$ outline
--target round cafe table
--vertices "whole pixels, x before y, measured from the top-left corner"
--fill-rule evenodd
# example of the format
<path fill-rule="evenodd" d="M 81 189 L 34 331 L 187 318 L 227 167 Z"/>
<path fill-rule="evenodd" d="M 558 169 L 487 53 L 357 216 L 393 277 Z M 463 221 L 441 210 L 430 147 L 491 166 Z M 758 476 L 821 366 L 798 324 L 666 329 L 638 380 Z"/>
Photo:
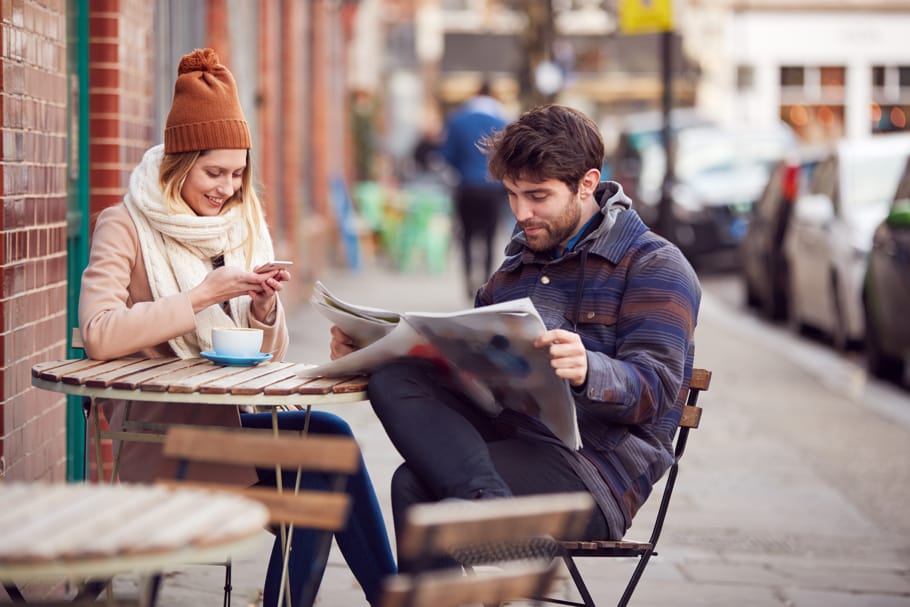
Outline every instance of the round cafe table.
<path fill-rule="evenodd" d="M 253 549 L 257 535 L 268 521 L 267 509 L 257 501 L 237 495 L 200 490 L 149 485 L 63 484 L 6 482 L 0 484 L 0 579 L 11 595 L 18 594 L 16 583 L 67 579 L 79 582 L 86 580 L 106 580 L 119 573 L 155 574 L 170 566 L 210 562 Z M 155 588 L 150 588 L 139 604 L 154 604 Z"/>
<path fill-rule="evenodd" d="M 43 362 L 31 367 L 32 385 L 40 389 L 86 397 L 93 422 L 90 436 L 96 447 L 105 438 L 124 441 L 149 442 L 163 442 L 167 428 L 162 424 L 127 422 L 128 427 L 105 430 L 100 426 L 96 409 L 98 399 L 122 399 L 127 401 L 166 402 L 178 407 L 182 404 L 244 405 L 276 411 L 282 408 L 304 408 L 308 413 L 312 405 L 326 405 L 363 401 L 367 399 L 365 377 L 300 377 L 300 371 L 313 365 L 290 362 L 271 362 L 251 367 L 221 366 L 203 358 L 138 358 L 126 357 L 109 361 L 86 359 L 66 359 Z M 95 449 L 97 470 L 102 470 L 101 449 Z M 113 478 L 118 473 L 118 451 L 115 455 Z M 273 426 L 277 433 L 277 417 L 273 416 Z"/>

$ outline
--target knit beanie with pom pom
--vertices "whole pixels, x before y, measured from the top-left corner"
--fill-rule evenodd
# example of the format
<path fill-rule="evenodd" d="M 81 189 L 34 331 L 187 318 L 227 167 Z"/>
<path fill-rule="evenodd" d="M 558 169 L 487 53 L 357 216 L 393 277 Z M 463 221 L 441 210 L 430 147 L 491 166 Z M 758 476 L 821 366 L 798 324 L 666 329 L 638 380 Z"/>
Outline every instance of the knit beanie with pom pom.
<path fill-rule="evenodd" d="M 169 153 L 216 149 L 249 149 L 251 145 L 250 131 L 241 108 L 234 78 L 230 72 L 220 61 L 214 50 L 207 48 L 196 50 L 184 56 L 180 61 L 172 105 L 167 119 L 164 137 L 164 152 Z"/>

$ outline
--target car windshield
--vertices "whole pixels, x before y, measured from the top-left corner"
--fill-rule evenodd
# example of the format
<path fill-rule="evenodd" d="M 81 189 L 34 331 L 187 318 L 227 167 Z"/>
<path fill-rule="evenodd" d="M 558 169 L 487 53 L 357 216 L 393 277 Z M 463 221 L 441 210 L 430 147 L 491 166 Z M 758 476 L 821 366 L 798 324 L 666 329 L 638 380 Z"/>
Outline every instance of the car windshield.
<path fill-rule="evenodd" d="M 892 200 L 895 193 L 906 162 L 906 156 L 899 154 L 891 154 L 848 158 L 842 158 L 840 170 L 842 175 L 841 181 L 843 189 L 840 198 L 844 211 L 849 212 L 858 211 L 866 207 Z"/>
<path fill-rule="evenodd" d="M 785 137 L 761 133 L 734 133 L 713 129 L 692 129 L 679 135 L 675 171 L 679 181 L 691 181 L 704 174 L 726 172 L 753 167 L 759 165 L 769 170 L 773 162 L 783 157 L 790 141 Z"/>

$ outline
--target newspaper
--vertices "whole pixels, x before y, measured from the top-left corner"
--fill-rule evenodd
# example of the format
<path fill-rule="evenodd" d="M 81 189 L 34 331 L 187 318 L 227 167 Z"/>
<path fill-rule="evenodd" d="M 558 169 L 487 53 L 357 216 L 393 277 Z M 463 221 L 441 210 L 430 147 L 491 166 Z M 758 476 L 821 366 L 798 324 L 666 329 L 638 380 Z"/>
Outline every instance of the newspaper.
<path fill-rule="evenodd" d="M 302 370 L 299 375 L 306 377 L 346 375 L 368 373 L 379 364 L 400 356 L 418 356 L 440 360 L 455 375 L 472 401 L 493 417 L 506 408 L 516 410 L 539 420 L 572 450 L 581 446 L 573 398 L 567 381 L 558 377 L 552 369 L 547 351 L 535 348 L 532 341 L 547 329 L 531 301 L 527 298 L 449 313 L 427 313 L 411 312 L 400 314 L 376 308 L 352 304 L 335 297 L 321 282 L 317 282 L 310 302 L 325 316 L 353 339 L 360 349 L 336 360 Z"/>

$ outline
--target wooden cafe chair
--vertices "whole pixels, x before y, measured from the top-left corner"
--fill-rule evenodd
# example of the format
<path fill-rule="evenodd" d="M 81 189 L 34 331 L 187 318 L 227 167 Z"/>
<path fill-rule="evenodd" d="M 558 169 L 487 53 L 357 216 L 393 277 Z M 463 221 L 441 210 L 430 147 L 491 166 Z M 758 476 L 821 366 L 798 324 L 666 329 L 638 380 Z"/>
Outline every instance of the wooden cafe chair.
<path fill-rule="evenodd" d="M 576 558 L 608 558 L 615 557 L 635 559 L 636 565 L 618 603 L 619 607 L 627 605 L 651 557 L 657 555 L 657 544 L 660 537 L 678 475 L 680 462 L 685 452 L 690 430 L 698 428 L 701 419 L 702 409 L 698 404 L 699 395 L 708 390 L 713 372 L 695 367 L 692 372 L 686 402 L 682 412 L 674 444 L 674 461 L 667 474 L 658 511 L 651 529 L 650 537 L 644 542 L 624 538 L 620 540 L 602 540 L 592 539 L 572 540 L 564 539 L 559 542 L 559 553 L 566 565 L 581 598 L 581 602 L 537 595 L 540 601 L 580 607 L 596 607 L 594 600 L 575 562 Z"/>
<path fill-rule="evenodd" d="M 356 440 L 350 437 L 301 435 L 289 432 L 276 435 L 271 430 L 230 429 L 196 426 L 173 426 L 168 429 L 164 445 L 164 455 L 177 461 L 177 479 L 160 479 L 159 483 L 235 492 L 259 501 L 269 510 L 269 526 L 278 526 L 285 544 L 294 527 L 322 530 L 321 554 L 327 557 L 334 532 L 345 528 L 350 508 L 350 498 L 345 489 L 348 477 L 360 468 L 360 452 Z M 328 473 L 333 477 L 331 491 L 297 490 L 293 487 L 273 488 L 255 486 L 251 487 L 183 480 L 192 462 L 203 462 L 278 469 Z M 302 597 L 288 597 L 287 548 L 282 586 L 288 605 L 311 604 L 319 583 L 318 571 L 305 584 Z M 229 558 L 224 564 L 226 568 L 224 606 L 230 606 L 231 564 Z"/>
<path fill-rule="evenodd" d="M 399 558 L 413 564 L 411 572 L 390 577 L 384 587 L 382 607 L 453 607 L 470 604 L 497 605 L 503 601 L 542 594 L 549 588 L 559 564 L 556 537 L 565 538 L 578 537 L 586 527 L 594 502 L 589 494 L 583 492 L 540 495 L 473 501 L 448 501 L 412 506 L 398 545 Z"/>

